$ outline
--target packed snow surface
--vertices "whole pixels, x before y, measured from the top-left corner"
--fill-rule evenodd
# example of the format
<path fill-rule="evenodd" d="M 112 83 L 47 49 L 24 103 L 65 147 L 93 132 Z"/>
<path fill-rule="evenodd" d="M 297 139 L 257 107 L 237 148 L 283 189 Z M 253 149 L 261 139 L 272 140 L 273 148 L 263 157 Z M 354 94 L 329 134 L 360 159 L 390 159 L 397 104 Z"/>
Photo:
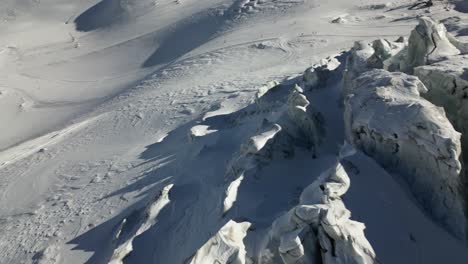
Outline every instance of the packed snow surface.
<path fill-rule="evenodd" d="M 77 263 L 252 264 L 387 263 L 465 264 L 468 258 L 466 230 L 468 192 L 466 103 L 468 40 L 467 1 L 347 0 L 1 0 L 0 5 L 0 223 L 0 263 Z"/>

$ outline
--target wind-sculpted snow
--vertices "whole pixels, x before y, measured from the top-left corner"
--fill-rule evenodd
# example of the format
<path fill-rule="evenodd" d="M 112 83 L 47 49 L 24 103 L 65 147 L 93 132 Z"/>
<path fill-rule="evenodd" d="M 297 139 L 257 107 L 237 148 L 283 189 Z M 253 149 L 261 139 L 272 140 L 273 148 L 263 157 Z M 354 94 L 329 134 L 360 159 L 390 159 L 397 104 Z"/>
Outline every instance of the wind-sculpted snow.
<path fill-rule="evenodd" d="M 325 172 L 313 183 L 304 189 L 300 197 L 300 203 L 288 212 L 277 219 L 273 224 L 268 238 L 267 247 L 272 247 L 279 242 L 278 250 L 272 252 L 278 252 L 284 264 L 309 263 L 335 264 L 340 263 L 369 264 L 376 263 L 376 254 L 364 234 L 365 225 L 350 219 L 351 213 L 345 206 L 341 198 L 347 191 L 350 185 L 350 180 L 342 165 L 338 161 L 335 166 Z"/>
<path fill-rule="evenodd" d="M 373 70 L 364 73 L 352 82 L 351 87 L 352 94 L 345 99 L 345 122 L 347 139 L 385 167 L 402 175 L 410 187 L 414 195 L 431 215 L 441 222 L 455 235 L 461 238 L 465 235 L 465 218 L 463 212 L 463 202 L 460 192 L 460 177 L 461 165 L 458 159 L 461 153 L 460 134 L 453 127 L 446 117 L 443 109 L 436 106 L 420 97 L 420 92 L 426 92 L 425 86 L 415 77 L 400 73 L 392 73 L 382 70 Z"/>

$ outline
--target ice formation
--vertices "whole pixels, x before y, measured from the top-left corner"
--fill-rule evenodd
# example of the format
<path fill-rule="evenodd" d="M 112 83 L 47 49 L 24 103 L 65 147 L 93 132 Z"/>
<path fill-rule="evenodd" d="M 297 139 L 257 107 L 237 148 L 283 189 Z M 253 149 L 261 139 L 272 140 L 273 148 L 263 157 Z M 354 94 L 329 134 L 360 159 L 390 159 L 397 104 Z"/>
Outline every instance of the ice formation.
<path fill-rule="evenodd" d="M 462 238 L 465 231 L 465 218 L 463 212 L 463 200 L 460 193 L 460 179 L 461 165 L 458 159 L 461 153 L 460 136 L 446 117 L 443 109 L 420 97 L 420 93 L 426 91 L 425 86 L 416 77 L 401 73 L 393 73 L 383 70 L 373 70 L 364 73 L 352 82 L 351 89 L 352 94 L 345 99 L 345 116 L 346 138 L 353 144 L 375 159 L 385 167 L 401 174 L 410 186 L 414 195 L 434 217 L 445 224 L 454 235 Z"/>
<path fill-rule="evenodd" d="M 133 251 L 133 240 L 138 236 L 154 225 L 160 212 L 166 205 L 170 203 L 169 193 L 173 186 L 173 184 L 169 184 L 161 190 L 159 194 L 152 203 L 149 204 L 141 214 L 139 223 L 127 224 L 127 219 L 124 219 L 116 230 L 114 242 L 116 246 L 109 262 L 109 264 L 122 264 L 125 257 Z"/>
<path fill-rule="evenodd" d="M 448 60 L 428 65 L 415 68 L 414 73 L 425 84 L 428 89 L 428 93 L 423 96 L 435 104 L 444 107 L 449 118 L 450 118 L 457 129 L 464 134 L 468 131 L 467 125 L 468 109 L 466 104 L 466 100 L 468 97 L 468 77 L 467 73 L 468 69 L 468 55 L 453 56 Z"/>
<path fill-rule="evenodd" d="M 246 254 L 245 247 L 243 243 L 244 238 L 250 225 L 248 222 L 238 223 L 231 220 L 219 230 L 217 234 L 207 241 L 197 252 L 189 263 L 192 264 L 221 263 L 244 264 L 246 263 Z"/>
<path fill-rule="evenodd" d="M 444 25 L 426 17 L 419 18 L 419 23 L 411 33 L 409 40 L 407 59 L 403 68 L 402 71 L 411 73 L 415 67 L 437 62 L 445 59 L 450 56 L 457 55 L 461 53 L 452 43 L 447 36 L 447 31 Z"/>
<path fill-rule="evenodd" d="M 323 60 L 320 64 L 306 69 L 303 75 L 303 82 L 305 87 L 309 89 L 315 89 L 320 88 L 326 86 L 327 82 L 330 77 L 332 72 L 341 64 L 336 58 L 329 58 Z"/>
<path fill-rule="evenodd" d="M 350 185 L 350 179 L 341 164 L 337 162 L 335 166 L 325 172 L 313 183 L 302 191 L 299 205 L 280 217 L 273 223 L 268 244 L 273 246 L 275 240 L 279 240 L 278 252 L 284 264 L 309 263 L 322 262 L 326 264 L 343 263 L 352 263 L 367 264 L 376 263 L 376 256 L 372 247 L 367 240 L 364 234 L 365 225 L 350 219 L 351 213 L 345 206 L 340 197 L 346 193 Z"/>
<path fill-rule="evenodd" d="M 296 85 L 295 89 L 293 91 L 288 98 L 287 109 L 288 116 L 294 123 L 301 136 L 305 138 L 309 144 L 316 146 L 320 144 L 324 136 L 323 125 L 321 119 L 320 113 L 316 110 L 311 107 L 310 103 L 304 94 L 303 89 Z"/>
<path fill-rule="evenodd" d="M 369 43 L 364 41 L 358 41 L 360 42 L 355 42 L 353 47 L 350 51 L 347 58 L 343 78 L 343 93 L 344 95 L 348 94 L 349 84 L 357 77 L 362 73 L 372 68 L 371 67 L 368 62 L 369 58 L 374 55 L 375 51 Z"/>

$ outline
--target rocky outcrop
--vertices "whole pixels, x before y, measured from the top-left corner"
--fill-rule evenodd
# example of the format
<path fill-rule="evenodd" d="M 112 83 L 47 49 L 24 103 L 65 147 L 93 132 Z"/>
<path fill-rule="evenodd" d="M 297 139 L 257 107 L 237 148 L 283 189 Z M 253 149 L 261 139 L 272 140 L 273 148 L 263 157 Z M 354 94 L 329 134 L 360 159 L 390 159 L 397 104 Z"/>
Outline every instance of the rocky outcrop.
<path fill-rule="evenodd" d="M 277 219 L 273 224 L 270 232 L 269 245 L 274 245 L 273 241 L 279 241 L 277 252 L 285 264 L 308 263 L 319 263 L 330 264 L 341 263 L 366 264 L 377 263 L 375 254 L 364 234 L 364 224 L 351 220 L 351 213 L 346 208 L 340 197 L 346 193 L 350 185 L 350 180 L 347 174 L 339 162 L 335 166 L 325 172 L 313 183 L 302 191 L 299 205 Z"/>
<path fill-rule="evenodd" d="M 350 84 L 350 94 L 345 101 L 345 116 L 346 138 L 353 144 L 387 168 L 402 175 L 410 187 L 414 195 L 434 218 L 441 222 L 455 235 L 461 238 L 465 233 L 465 221 L 462 197 L 460 193 L 460 179 L 461 165 L 458 159 L 461 153 L 460 134 L 453 127 L 447 118 L 443 109 L 420 97 L 420 93 L 424 93 L 428 90 L 416 77 L 401 73 L 393 73 L 383 70 L 372 70 L 364 73 Z"/>

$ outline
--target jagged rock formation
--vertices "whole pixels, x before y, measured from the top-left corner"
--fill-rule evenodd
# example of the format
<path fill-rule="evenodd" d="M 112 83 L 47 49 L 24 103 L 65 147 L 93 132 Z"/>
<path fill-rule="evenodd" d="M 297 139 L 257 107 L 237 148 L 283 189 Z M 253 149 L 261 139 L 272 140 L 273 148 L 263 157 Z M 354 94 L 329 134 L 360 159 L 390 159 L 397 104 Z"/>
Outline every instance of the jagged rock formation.
<path fill-rule="evenodd" d="M 219 230 L 217 234 L 207 241 L 196 253 L 189 263 L 192 264 L 221 263 L 244 264 L 246 263 L 246 254 L 245 247 L 243 240 L 246 235 L 246 233 L 251 224 L 247 222 L 238 223 L 231 220 Z"/>
<path fill-rule="evenodd" d="M 277 252 L 285 264 L 308 263 L 322 263 L 326 264 L 339 263 L 355 263 L 364 264 L 377 263 L 375 254 L 364 234 L 365 224 L 350 220 L 351 212 L 347 210 L 341 198 L 346 192 L 350 185 L 350 180 L 347 174 L 339 162 L 335 166 L 326 171 L 313 183 L 302 192 L 299 205 L 277 219 L 273 224 L 267 245 L 271 246 L 276 245 L 273 241 L 279 241 Z"/>
<path fill-rule="evenodd" d="M 461 153 L 460 134 L 455 130 L 446 117 L 443 109 L 420 97 L 420 92 L 426 92 L 426 88 L 416 77 L 407 75 L 403 73 L 391 73 L 384 70 L 373 70 L 364 73 L 352 82 L 350 91 L 353 93 L 347 97 L 345 103 L 345 116 L 346 138 L 353 144 L 375 159 L 385 167 L 398 173 L 403 176 L 410 187 L 414 195 L 422 204 L 437 220 L 441 222 L 456 236 L 463 237 L 465 232 L 465 218 L 463 212 L 463 200 L 460 193 L 460 177 L 461 165 L 458 159 Z"/>

